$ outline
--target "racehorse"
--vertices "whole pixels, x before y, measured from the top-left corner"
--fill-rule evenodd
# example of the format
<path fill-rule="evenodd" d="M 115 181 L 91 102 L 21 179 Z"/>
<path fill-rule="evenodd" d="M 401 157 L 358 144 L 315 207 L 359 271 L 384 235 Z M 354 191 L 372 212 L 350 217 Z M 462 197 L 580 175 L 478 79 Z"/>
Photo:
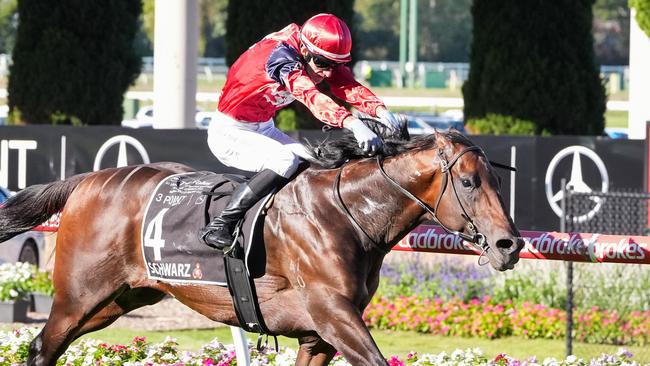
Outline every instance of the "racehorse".
<path fill-rule="evenodd" d="M 381 158 L 364 157 L 353 140 L 341 139 L 331 146 L 318 145 L 313 152 L 322 158 L 322 166 L 313 163 L 276 194 L 264 223 L 263 236 L 266 248 L 266 274 L 255 281 L 262 314 L 269 330 L 275 334 L 298 338 L 299 346 L 296 365 L 307 366 L 327 365 L 338 350 L 352 365 L 388 365 L 362 319 L 362 313 L 378 287 L 380 267 L 385 256 L 400 239 L 422 222 L 433 219 L 446 229 L 474 243 L 495 270 L 513 269 L 523 245 L 519 232 L 505 210 L 494 168 L 481 149 L 459 132 L 440 132 L 406 141 L 389 141 Z M 28 187 L 9 199 L 0 210 L 0 243 L 45 221 L 54 213 L 62 212 L 57 237 L 53 279 L 56 291 L 48 321 L 29 347 L 28 365 L 53 365 L 73 340 L 88 332 L 104 328 L 129 311 L 159 302 L 167 293 L 213 321 L 239 326 L 228 288 L 212 285 L 172 284 L 148 278 L 140 248 L 142 222 L 146 204 L 159 181 L 170 175 L 193 170 L 189 167 L 175 163 L 153 163 L 84 173 L 62 181 Z"/>

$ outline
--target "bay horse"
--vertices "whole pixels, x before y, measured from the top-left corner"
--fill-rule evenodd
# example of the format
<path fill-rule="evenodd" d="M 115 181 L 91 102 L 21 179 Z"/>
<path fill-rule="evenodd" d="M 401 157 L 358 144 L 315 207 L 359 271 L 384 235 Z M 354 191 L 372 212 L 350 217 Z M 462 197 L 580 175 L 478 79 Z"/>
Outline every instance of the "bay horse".
<path fill-rule="evenodd" d="M 262 314 L 269 331 L 299 340 L 296 366 L 326 366 L 338 350 L 352 365 L 388 365 L 362 319 L 362 313 L 377 289 L 383 258 L 399 240 L 423 221 L 434 219 L 445 228 L 477 243 L 493 268 L 502 271 L 514 268 L 523 244 L 518 231 L 505 209 L 494 169 L 483 152 L 459 132 L 440 132 L 406 141 L 387 141 L 382 158 L 363 157 L 353 138 L 339 139 L 332 146 L 318 145 L 313 151 L 322 161 L 322 166 L 312 164 L 276 194 L 264 223 L 263 233 L 266 249 L 266 274 L 255 281 Z M 228 288 L 213 285 L 173 284 L 148 278 L 140 248 L 142 220 L 147 203 L 158 182 L 169 175 L 191 171 L 190 167 L 175 163 L 154 163 L 84 173 L 62 181 L 28 187 L 9 199 L 0 210 L 0 242 L 36 226 L 58 212 L 62 212 L 58 231 L 53 279 L 56 290 L 49 319 L 30 345 L 27 365 L 54 365 L 73 340 L 86 333 L 106 327 L 119 317 L 137 308 L 158 302 L 167 294 L 212 320 L 234 326 L 239 326 Z"/>

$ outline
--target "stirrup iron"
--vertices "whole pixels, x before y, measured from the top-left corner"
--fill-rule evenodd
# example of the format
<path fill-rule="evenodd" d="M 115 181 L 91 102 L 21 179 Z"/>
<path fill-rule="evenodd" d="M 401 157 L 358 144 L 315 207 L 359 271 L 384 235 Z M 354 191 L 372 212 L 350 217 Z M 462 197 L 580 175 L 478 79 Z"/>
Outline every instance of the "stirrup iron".
<path fill-rule="evenodd" d="M 242 225 L 243 219 L 239 220 L 234 229 L 232 234 L 233 238 L 233 239 L 232 243 L 228 246 L 224 247 L 223 252 L 224 255 L 229 255 L 234 252 L 237 247 L 237 240 L 240 234 Z"/>

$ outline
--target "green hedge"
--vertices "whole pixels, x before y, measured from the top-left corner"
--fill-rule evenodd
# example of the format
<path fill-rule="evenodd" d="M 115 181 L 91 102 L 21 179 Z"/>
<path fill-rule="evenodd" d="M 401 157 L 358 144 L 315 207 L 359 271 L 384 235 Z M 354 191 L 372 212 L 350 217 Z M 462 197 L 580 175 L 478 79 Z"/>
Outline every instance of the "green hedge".
<path fill-rule="evenodd" d="M 546 131 L 553 134 L 582 134 L 601 135 L 604 127 L 605 92 L 594 57 L 592 29 L 592 10 L 593 0 L 559 0 L 555 1 L 535 0 L 476 0 L 472 6 L 473 22 L 473 40 L 471 50 L 471 67 L 468 80 L 463 86 L 466 119 L 484 119 L 489 114 L 505 116 L 534 123 L 536 135 Z"/>
<path fill-rule="evenodd" d="M 535 124 L 531 121 L 520 119 L 510 116 L 489 113 L 483 118 L 467 120 L 467 128 L 477 134 L 504 135 L 535 135 L 537 128 Z"/>
<path fill-rule="evenodd" d="M 139 27 L 138 19 L 142 11 L 142 0 L 130 0 L 114 1 L 108 0 L 86 1 L 58 0 L 20 0 L 17 5 L 20 18 L 8 86 L 9 104 L 14 122 L 39 123 L 94 124 L 120 124 L 123 113 L 122 105 L 124 93 L 140 73 L 141 59 L 135 50 L 134 40 Z"/>

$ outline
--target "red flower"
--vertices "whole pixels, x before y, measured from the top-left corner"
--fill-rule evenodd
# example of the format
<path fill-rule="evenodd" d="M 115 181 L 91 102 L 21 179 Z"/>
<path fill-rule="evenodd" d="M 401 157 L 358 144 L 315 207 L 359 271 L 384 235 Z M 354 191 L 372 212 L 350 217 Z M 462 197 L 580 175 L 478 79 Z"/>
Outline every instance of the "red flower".
<path fill-rule="evenodd" d="M 392 356 L 389 360 L 387 360 L 390 366 L 403 366 L 405 365 L 403 361 L 399 360 L 400 359 L 396 356 Z"/>

